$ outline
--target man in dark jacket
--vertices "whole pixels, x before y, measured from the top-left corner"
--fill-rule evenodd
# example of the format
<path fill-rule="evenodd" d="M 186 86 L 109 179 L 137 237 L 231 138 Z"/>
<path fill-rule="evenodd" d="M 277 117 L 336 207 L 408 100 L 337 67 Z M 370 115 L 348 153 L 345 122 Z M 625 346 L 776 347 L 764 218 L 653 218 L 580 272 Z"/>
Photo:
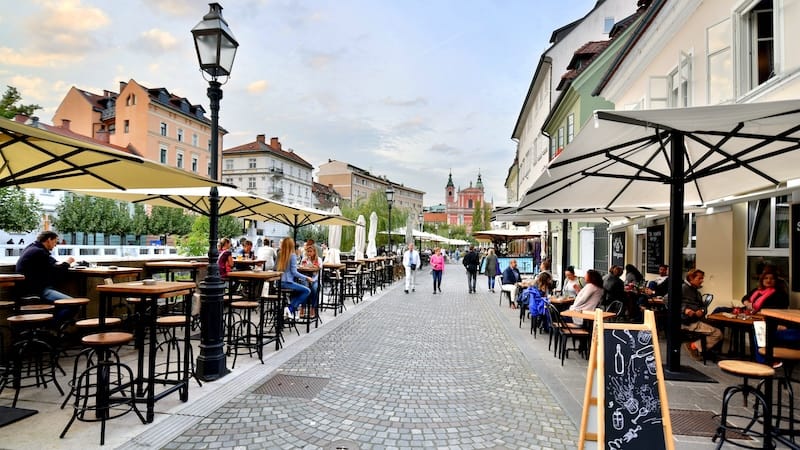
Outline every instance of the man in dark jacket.
<path fill-rule="evenodd" d="M 20 296 L 38 296 L 42 301 L 53 302 L 59 299 L 69 298 L 71 297 L 53 288 L 58 278 L 66 273 L 74 258 L 69 257 L 66 262 L 59 263 L 52 257 L 51 252 L 58 242 L 58 235 L 51 231 L 44 231 L 37 236 L 36 241 L 26 247 L 23 251 L 16 264 L 16 272 L 25 275 L 25 280 L 21 284 Z"/>
<path fill-rule="evenodd" d="M 705 307 L 700 290 L 704 281 L 704 271 L 697 269 L 692 269 L 687 274 L 682 287 L 681 312 L 682 329 L 700 333 L 706 335 L 706 344 L 709 350 L 713 350 L 717 345 L 722 340 L 723 336 L 720 330 L 710 325 L 702 320 L 705 316 Z M 686 343 L 687 350 L 694 360 L 702 360 L 700 353 L 702 350 L 700 341 Z"/>
<path fill-rule="evenodd" d="M 480 262 L 478 253 L 475 250 L 474 246 L 470 246 L 470 248 L 466 255 L 463 257 L 462 262 L 467 272 L 467 276 L 469 293 L 476 293 L 476 281 L 479 264 Z"/>
<path fill-rule="evenodd" d="M 517 260 L 512 258 L 509 262 L 509 266 L 503 271 L 501 291 L 509 292 L 509 300 L 511 308 L 515 308 L 520 285 L 522 280 L 521 275 L 517 267 Z"/>

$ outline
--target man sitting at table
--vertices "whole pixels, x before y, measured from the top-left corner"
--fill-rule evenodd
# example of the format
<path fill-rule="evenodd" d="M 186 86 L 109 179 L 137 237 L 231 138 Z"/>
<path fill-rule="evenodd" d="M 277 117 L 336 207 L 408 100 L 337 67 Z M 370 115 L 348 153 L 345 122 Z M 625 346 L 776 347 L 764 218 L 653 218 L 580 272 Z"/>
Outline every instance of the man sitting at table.
<path fill-rule="evenodd" d="M 25 275 L 25 280 L 20 284 L 21 288 L 20 293 L 22 297 L 35 296 L 44 301 L 51 303 L 59 299 L 71 298 L 71 297 L 53 288 L 58 278 L 64 276 L 69 268 L 70 264 L 74 262 L 74 257 L 68 257 L 66 261 L 59 263 L 52 257 L 51 252 L 58 243 L 58 235 L 51 231 L 43 231 L 37 236 L 36 241 L 27 246 L 23 251 L 16 264 L 16 272 Z M 56 313 L 56 320 L 64 320 L 72 314 L 70 310 L 62 309 Z"/>
<path fill-rule="evenodd" d="M 510 306 L 512 309 L 516 308 L 516 304 L 518 292 L 518 289 L 522 280 L 521 275 L 517 267 L 517 263 L 516 259 L 511 259 L 507 268 L 503 271 L 502 278 L 502 283 L 501 290 L 509 293 Z"/>
<path fill-rule="evenodd" d="M 723 336 L 720 330 L 710 325 L 702 320 L 705 315 L 704 304 L 701 294 L 699 290 L 702 286 L 704 279 L 704 272 L 696 268 L 689 270 L 682 286 L 681 315 L 682 322 L 681 329 L 696 332 L 706 335 L 706 342 L 707 348 L 710 352 L 714 352 L 714 348 L 722 341 Z M 701 342 L 699 340 L 695 342 L 690 342 L 686 344 L 686 348 L 692 358 L 699 361 L 703 360 L 701 353 L 703 350 L 701 346 Z"/>
<path fill-rule="evenodd" d="M 258 251 L 257 259 L 264 260 L 264 270 L 273 270 L 275 266 L 276 255 L 276 251 L 272 246 L 272 241 L 266 238 L 264 244 Z"/>

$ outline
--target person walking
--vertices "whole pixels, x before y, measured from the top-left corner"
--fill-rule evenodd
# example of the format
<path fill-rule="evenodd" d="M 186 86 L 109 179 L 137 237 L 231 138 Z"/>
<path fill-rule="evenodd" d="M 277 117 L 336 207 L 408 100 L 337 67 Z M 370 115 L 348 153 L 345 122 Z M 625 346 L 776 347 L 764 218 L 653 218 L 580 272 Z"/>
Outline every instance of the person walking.
<path fill-rule="evenodd" d="M 430 258 L 430 262 L 432 270 L 433 286 L 433 294 L 436 294 L 437 290 L 441 294 L 441 284 L 445 263 L 444 254 L 443 256 L 441 252 L 441 248 L 437 247 L 434 250 L 434 254 Z"/>
<path fill-rule="evenodd" d="M 469 293 L 476 293 L 476 279 L 479 266 L 480 263 L 478 254 L 473 245 L 463 257 L 462 262 L 467 272 L 467 276 Z"/>
<path fill-rule="evenodd" d="M 496 277 L 499 272 L 499 267 L 497 258 L 493 249 L 490 248 L 484 260 L 485 262 L 484 274 L 487 276 L 488 288 L 490 292 L 495 293 L 495 285 Z"/>
<path fill-rule="evenodd" d="M 414 250 L 414 243 L 409 243 L 407 251 L 403 255 L 402 263 L 405 270 L 405 293 L 409 294 L 409 288 L 413 293 L 415 290 L 415 272 L 420 266 L 420 259 L 418 251 Z"/>

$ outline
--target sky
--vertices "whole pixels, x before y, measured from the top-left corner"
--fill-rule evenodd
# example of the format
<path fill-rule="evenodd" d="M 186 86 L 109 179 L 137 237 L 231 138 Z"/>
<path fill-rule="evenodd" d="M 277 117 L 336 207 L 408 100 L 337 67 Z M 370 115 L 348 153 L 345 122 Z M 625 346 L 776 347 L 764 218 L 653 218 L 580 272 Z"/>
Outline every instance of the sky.
<path fill-rule="evenodd" d="M 548 48 L 552 31 L 587 14 L 596 0 L 222 0 L 223 15 L 240 44 L 229 81 L 223 87 L 219 124 L 229 132 L 222 141 L 225 149 L 255 140 L 258 134 L 279 138 L 284 149 L 290 148 L 316 167 L 330 159 L 342 160 L 390 180 L 425 192 L 424 206 L 442 203 L 449 172 L 457 188 L 467 188 L 481 174 L 488 201 L 504 205 L 506 194 L 503 184 L 517 147 L 511 136 L 540 55 Z M 207 0 L 25 0 L 0 9 L 0 88 L 10 85 L 21 91 L 23 104 L 37 103 L 43 107 L 36 115 L 49 124 L 57 107 L 71 86 L 99 94 L 106 90 L 119 91 L 119 82 L 132 79 L 149 88 L 162 87 L 208 110 L 207 83 L 200 73 L 190 31 L 208 10 Z"/>

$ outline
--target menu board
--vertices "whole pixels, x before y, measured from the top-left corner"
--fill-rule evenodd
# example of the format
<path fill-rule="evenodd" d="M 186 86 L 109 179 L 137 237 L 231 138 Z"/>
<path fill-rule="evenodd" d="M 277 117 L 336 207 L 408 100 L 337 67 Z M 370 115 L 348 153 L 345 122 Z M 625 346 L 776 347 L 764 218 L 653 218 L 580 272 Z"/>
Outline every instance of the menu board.
<path fill-rule="evenodd" d="M 647 260 L 646 269 L 647 273 L 659 273 L 659 266 L 664 263 L 664 253 L 665 231 L 664 225 L 654 226 L 648 227 L 646 232 L 647 246 Z"/>
<path fill-rule="evenodd" d="M 605 365 L 604 369 L 605 407 L 605 449 L 643 449 L 652 450 L 664 448 L 664 433 L 659 395 L 656 359 L 650 330 L 605 329 L 604 334 L 604 347 Z"/>
<path fill-rule="evenodd" d="M 618 232 L 612 233 L 611 238 L 611 265 L 625 266 L 625 237 L 626 233 L 624 232 Z"/>

